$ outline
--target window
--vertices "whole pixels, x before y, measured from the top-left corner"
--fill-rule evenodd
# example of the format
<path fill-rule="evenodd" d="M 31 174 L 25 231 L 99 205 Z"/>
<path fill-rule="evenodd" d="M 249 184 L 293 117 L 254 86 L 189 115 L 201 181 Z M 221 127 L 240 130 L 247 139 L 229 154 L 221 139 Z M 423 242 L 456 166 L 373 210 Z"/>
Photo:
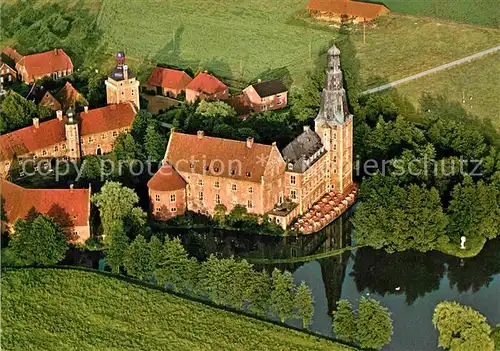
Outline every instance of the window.
<path fill-rule="evenodd" d="M 199 179 L 198 182 L 198 186 L 203 186 L 203 179 Z"/>
<path fill-rule="evenodd" d="M 62 144 L 62 150 L 66 150 L 66 144 Z"/>
<path fill-rule="evenodd" d="M 118 132 L 117 131 L 113 131 L 112 133 L 113 137 L 117 137 L 118 136 Z"/>
<path fill-rule="evenodd" d="M 155 200 L 156 202 L 160 202 L 160 195 L 156 194 L 155 196 Z"/>
<path fill-rule="evenodd" d="M 252 200 L 248 200 L 247 203 L 247 208 L 253 208 L 253 201 Z"/>
<path fill-rule="evenodd" d="M 195 166 L 195 165 L 194 161 L 190 161 L 190 168 L 192 168 L 192 170 Z"/>
<path fill-rule="evenodd" d="M 334 175 L 335 174 L 337 173 L 337 169 L 335 167 L 333 170 Z"/>
<path fill-rule="evenodd" d="M 333 133 L 333 139 L 336 140 L 337 138 L 337 133 L 335 130 Z"/>
<path fill-rule="evenodd" d="M 215 181 L 214 183 L 214 187 L 218 189 L 219 187 L 220 189 L 220 182 L 219 181 Z"/>
<path fill-rule="evenodd" d="M 42 156 L 46 156 L 47 155 L 47 151 L 46 150 L 42 150 Z"/>
<path fill-rule="evenodd" d="M 292 175 L 290 177 L 290 184 L 296 184 L 296 177 Z"/>
<path fill-rule="evenodd" d="M 215 200 L 216 204 L 220 204 L 221 203 L 221 199 L 219 194 L 216 194 L 215 196 Z"/>
<path fill-rule="evenodd" d="M 297 197 L 296 191 L 295 190 L 291 190 L 290 195 L 292 200 L 295 200 Z"/>
<path fill-rule="evenodd" d="M 58 152 L 58 147 L 56 144 L 54 147 L 54 152 Z"/>
<path fill-rule="evenodd" d="M 204 200 L 204 196 L 203 192 L 199 192 L 198 197 L 199 200 L 202 201 Z"/>
<path fill-rule="evenodd" d="M 93 142 L 93 137 L 91 136 L 88 137 L 88 142 L 91 143 Z"/>
<path fill-rule="evenodd" d="M 333 150 L 337 150 L 337 145 L 335 144 L 333 144 Z"/>
<path fill-rule="evenodd" d="M 169 209 L 171 210 L 169 211 L 173 212 L 177 212 L 177 208 L 175 207 L 173 207 Z"/>
<path fill-rule="evenodd" d="M 175 194 L 171 194 L 170 197 L 170 202 L 175 202 L 176 200 L 176 195 Z"/>
<path fill-rule="evenodd" d="M 237 184 L 232 184 L 231 188 L 233 192 L 234 191 L 237 191 Z"/>
<path fill-rule="evenodd" d="M 156 212 L 161 212 L 161 208 L 159 207 L 157 207 L 156 210 Z"/>
<path fill-rule="evenodd" d="M 101 139 L 106 139 L 106 133 L 104 133 L 101 135 Z"/>
<path fill-rule="evenodd" d="M 230 170 L 230 175 L 234 175 L 235 174 L 235 170 L 233 169 Z"/>
<path fill-rule="evenodd" d="M 246 176 L 249 177 L 251 177 L 251 172 L 246 172 Z"/>
<path fill-rule="evenodd" d="M 335 156 L 333 156 L 333 162 L 337 162 L 337 157 Z"/>
<path fill-rule="evenodd" d="M 249 187 L 248 189 L 248 193 L 253 193 L 253 187 Z"/>

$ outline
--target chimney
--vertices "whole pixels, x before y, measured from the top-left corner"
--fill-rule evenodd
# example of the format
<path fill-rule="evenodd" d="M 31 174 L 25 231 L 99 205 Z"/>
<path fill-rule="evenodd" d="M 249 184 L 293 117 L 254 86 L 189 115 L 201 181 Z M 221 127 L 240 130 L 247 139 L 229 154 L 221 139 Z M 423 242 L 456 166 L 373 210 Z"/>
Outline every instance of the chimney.
<path fill-rule="evenodd" d="M 263 82 L 262 81 L 260 78 L 256 81 L 259 83 Z"/>
<path fill-rule="evenodd" d="M 252 148 L 254 142 L 254 138 L 252 137 L 248 137 L 246 141 L 246 145 L 248 148 Z"/>
<path fill-rule="evenodd" d="M 63 117 L 63 113 L 62 110 L 57 110 L 56 113 L 57 119 L 60 121 L 62 121 Z"/>
<path fill-rule="evenodd" d="M 197 137 L 198 139 L 202 139 L 204 136 L 204 132 L 202 131 L 198 131 L 197 133 Z"/>
<path fill-rule="evenodd" d="M 272 142 L 272 146 L 277 146 L 277 143 L 276 142 Z"/>
<path fill-rule="evenodd" d="M 58 50 L 56 47 L 54 50 L 54 55 L 58 56 L 56 55 L 58 55 Z"/>
<path fill-rule="evenodd" d="M 37 117 L 33 118 L 33 125 L 36 127 L 34 128 L 39 128 L 39 118 L 35 118 Z"/>
<path fill-rule="evenodd" d="M 84 112 L 87 113 L 88 113 L 88 106 L 86 106 L 88 105 L 84 106 Z"/>
<path fill-rule="evenodd" d="M 126 80 L 128 79 L 128 65 L 123 65 L 123 79 Z"/>
<path fill-rule="evenodd" d="M 304 133 L 305 132 L 310 130 L 310 126 L 308 125 L 304 125 L 303 128 Z"/>
<path fill-rule="evenodd" d="M 74 184 L 70 184 L 70 192 L 73 192 L 74 186 Z"/>

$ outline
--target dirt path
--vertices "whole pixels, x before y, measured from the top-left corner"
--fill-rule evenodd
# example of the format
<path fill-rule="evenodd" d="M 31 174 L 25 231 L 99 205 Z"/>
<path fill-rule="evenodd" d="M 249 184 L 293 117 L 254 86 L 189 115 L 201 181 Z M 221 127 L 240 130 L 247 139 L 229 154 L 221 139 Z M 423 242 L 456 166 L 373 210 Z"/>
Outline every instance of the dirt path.
<path fill-rule="evenodd" d="M 382 91 L 396 86 L 419 78 L 424 76 L 444 70 L 461 64 L 469 62 L 473 60 L 495 52 L 500 51 L 500 45 L 474 54 L 451 62 L 445 64 L 431 69 L 418 73 L 405 78 L 400 79 L 384 85 L 364 91 L 362 94 L 369 94 Z"/>

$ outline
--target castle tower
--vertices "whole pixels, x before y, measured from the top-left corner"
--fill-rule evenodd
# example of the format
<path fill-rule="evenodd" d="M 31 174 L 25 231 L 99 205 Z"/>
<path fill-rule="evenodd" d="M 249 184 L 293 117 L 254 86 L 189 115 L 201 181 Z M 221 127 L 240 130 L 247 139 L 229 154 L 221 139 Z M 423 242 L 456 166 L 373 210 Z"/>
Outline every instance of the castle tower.
<path fill-rule="evenodd" d="M 105 82 L 107 99 L 107 104 L 116 104 L 128 101 L 134 103 L 138 110 L 140 108 L 139 101 L 139 83 L 133 75 L 131 71 L 125 63 L 125 56 L 123 52 L 118 52 L 116 55 L 116 66 L 113 70 L 108 78 Z"/>
<path fill-rule="evenodd" d="M 79 125 L 73 110 L 70 108 L 67 112 L 67 120 L 65 124 L 65 133 L 68 144 L 67 154 L 69 159 L 74 160 L 80 160 L 81 156 L 80 140 L 79 131 Z"/>
<path fill-rule="evenodd" d="M 327 51 L 328 65 L 325 86 L 322 93 L 321 105 L 320 110 L 315 120 L 315 131 L 319 135 L 326 150 L 328 150 L 327 185 L 326 191 L 333 190 L 337 192 L 343 192 L 353 183 L 353 116 L 349 113 L 345 91 L 343 87 L 343 81 L 342 72 L 340 68 L 340 51 L 335 45 Z"/>

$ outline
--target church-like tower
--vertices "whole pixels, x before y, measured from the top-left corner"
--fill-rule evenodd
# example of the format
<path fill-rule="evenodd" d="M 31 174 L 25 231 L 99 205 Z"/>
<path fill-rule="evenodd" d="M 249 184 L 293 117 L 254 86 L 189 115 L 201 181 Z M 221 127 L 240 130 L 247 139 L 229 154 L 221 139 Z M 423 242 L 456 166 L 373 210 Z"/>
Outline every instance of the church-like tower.
<path fill-rule="evenodd" d="M 134 103 L 138 110 L 140 108 L 139 95 L 139 83 L 133 75 L 131 71 L 125 63 L 125 56 L 123 52 L 118 52 L 116 55 L 116 66 L 113 70 L 108 78 L 105 82 L 107 99 L 107 104 L 116 104 L 128 101 Z"/>
<path fill-rule="evenodd" d="M 74 160 L 79 161 L 81 157 L 80 139 L 79 130 L 79 125 L 73 110 L 70 108 L 67 112 L 67 120 L 65 123 L 65 134 L 67 142 L 67 155 L 70 160 Z"/>
<path fill-rule="evenodd" d="M 326 191 L 333 190 L 337 192 L 343 192 L 353 183 L 353 116 L 349 113 L 345 91 L 343 87 L 343 81 L 342 72 L 340 68 L 340 51 L 335 45 L 328 50 L 328 66 L 326 74 L 326 82 L 322 94 L 321 105 L 320 110 L 315 120 L 315 131 L 320 137 L 323 144 L 328 151 L 327 168 L 327 187 Z"/>

